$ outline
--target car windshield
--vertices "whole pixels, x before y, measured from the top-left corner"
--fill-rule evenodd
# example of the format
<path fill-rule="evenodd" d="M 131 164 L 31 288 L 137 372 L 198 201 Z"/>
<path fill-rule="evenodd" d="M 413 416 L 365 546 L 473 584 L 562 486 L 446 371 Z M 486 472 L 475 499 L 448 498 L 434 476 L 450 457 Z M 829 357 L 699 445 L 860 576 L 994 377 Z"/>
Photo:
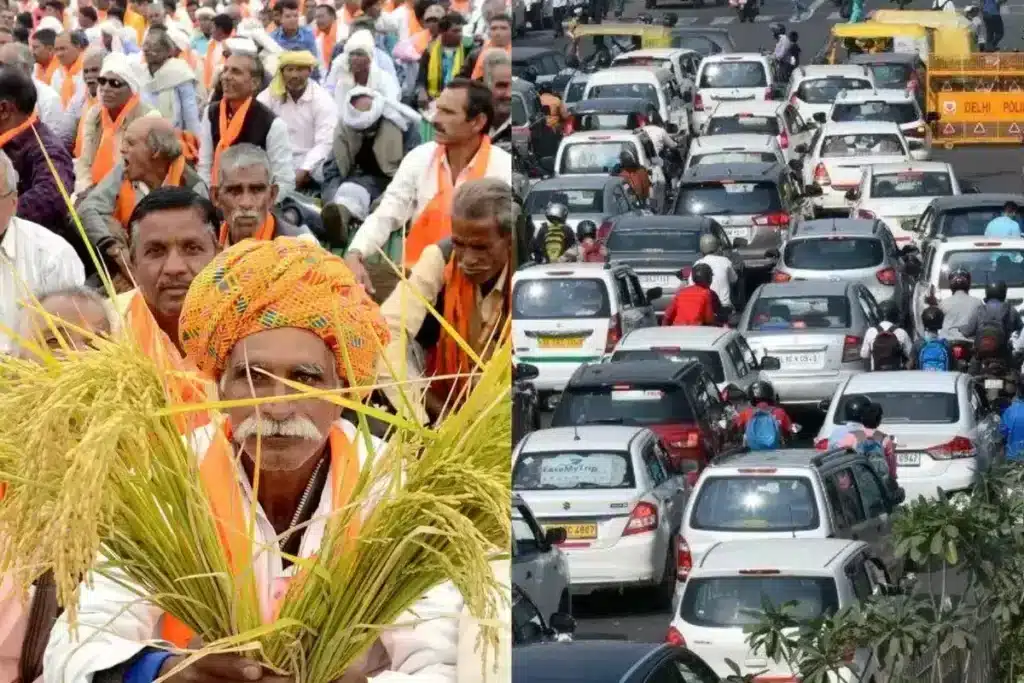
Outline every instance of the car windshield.
<path fill-rule="evenodd" d="M 766 152 L 713 152 L 705 154 L 691 157 L 690 165 L 695 166 L 705 164 L 727 164 L 750 163 L 770 163 L 779 161 L 774 153 Z"/>
<path fill-rule="evenodd" d="M 712 117 L 708 122 L 703 135 L 745 134 L 778 135 L 780 131 L 777 118 L 773 116 L 738 115 Z"/>
<path fill-rule="evenodd" d="M 758 61 L 721 61 L 708 64 L 702 67 L 699 88 L 766 88 L 768 84 L 766 71 L 764 65 Z"/>
<path fill-rule="evenodd" d="M 762 331 L 795 329 L 847 329 L 850 324 L 850 306 L 846 296 L 803 296 L 799 297 L 758 297 L 749 318 L 749 329 Z"/>
<path fill-rule="evenodd" d="M 588 99 L 617 98 L 636 98 L 643 99 L 658 106 L 658 96 L 656 87 L 647 83 L 618 83 L 612 84 L 594 85 L 587 94 Z"/>
<path fill-rule="evenodd" d="M 700 236 L 698 232 L 681 230 L 644 228 L 645 229 L 613 229 L 606 240 L 606 245 L 609 251 L 614 252 L 621 251 L 640 251 L 653 253 L 668 252 L 687 252 L 694 253 L 698 251 Z"/>
<path fill-rule="evenodd" d="M 692 578 L 687 582 L 680 606 L 680 618 L 686 623 L 708 627 L 738 627 L 758 624 L 762 618 L 763 606 L 765 600 L 777 608 L 790 604 L 788 615 L 803 623 L 833 613 L 838 609 L 838 598 L 835 580 L 829 577 L 755 576 Z M 752 564 L 756 566 L 756 558 L 752 558 Z"/>
<path fill-rule="evenodd" d="M 628 140 L 621 141 L 597 142 L 583 142 L 570 144 L 565 147 L 562 152 L 560 174 L 608 174 L 619 162 L 619 156 L 621 152 L 627 151 L 632 153 L 636 159 L 640 158 L 636 144 Z"/>
<path fill-rule="evenodd" d="M 609 318 L 611 314 L 607 288 L 604 280 L 593 278 L 552 278 L 523 280 L 516 283 L 513 293 L 513 320 Z"/>
<path fill-rule="evenodd" d="M 585 114 L 579 116 L 579 131 L 604 130 L 628 130 L 631 114 Z"/>
<path fill-rule="evenodd" d="M 795 94 L 802 101 L 809 104 L 829 104 L 834 102 L 840 92 L 848 90 L 861 90 L 871 88 L 871 83 L 868 79 L 858 78 L 836 77 L 821 78 L 803 81 L 799 86 Z"/>
<path fill-rule="evenodd" d="M 586 88 L 587 83 L 586 79 L 570 81 L 565 91 L 564 102 L 566 105 L 581 101 Z"/>
<path fill-rule="evenodd" d="M 870 64 L 869 68 L 874 78 L 876 86 L 880 89 L 903 89 L 911 79 L 913 72 L 912 66 L 905 64 Z"/>
<path fill-rule="evenodd" d="M 767 181 L 758 182 L 710 182 L 683 186 L 678 193 L 675 214 L 680 215 L 746 215 L 778 212 L 783 209 L 779 189 L 775 183 Z"/>
<path fill-rule="evenodd" d="M 958 398 L 955 393 L 897 391 L 899 392 L 874 392 L 866 394 L 870 400 L 882 406 L 883 424 L 918 423 L 945 424 L 956 424 L 960 418 Z M 844 396 L 835 411 L 835 415 L 844 415 L 847 403 L 851 400 L 851 396 Z"/>
<path fill-rule="evenodd" d="M 916 106 L 911 102 L 890 102 L 878 101 L 876 102 L 838 103 L 834 105 L 831 115 L 831 121 L 838 122 L 870 121 L 885 122 L 890 122 L 902 125 L 920 120 L 921 116 Z"/>
<path fill-rule="evenodd" d="M 629 425 L 652 425 L 694 421 L 693 412 L 685 393 L 680 389 L 648 388 L 631 385 L 627 388 L 567 388 L 562 395 L 553 415 L 552 426 L 567 426 L 600 423 L 621 423 Z"/>
<path fill-rule="evenodd" d="M 784 251 L 784 264 L 790 268 L 812 270 L 848 270 L 868 268 L 880 265 L 885 257 L 881 241 L 873 237 L 826 237 L 790 240 L 786 245 Z"/>
<path fill-rule="evenodd" d="M 553 452 L 520 454 L 512 471 L 512 490 L 563 490 L 586 489 L 630 489 L 636 487 L 630 454 L 626 452 L 582 451 L 578 452 Z"/>
<path fill-rule="evenodd" d="M 571 190 L 571 189 L 543 190 L 533 189 L 527 196 L 525 209 L 528 214 L 539 214 L 544 212 L 550 203 L 561 203 L 568 207 L 570 215 L 581 213 L 603 213 L 604 209 L 603 203 L 604 189 Z"/>
<path fill-rule="evenodd" d="M 676 347 L 665 347 L 661 348 L 620 350 L 614 352 L 611 358 L 612 362 L 647 360 L 667 360 L 680 363 L 688 362 L 694 360 L 698 361 L 711 376 L 716 383 L 724 382 L 724 373 L 720 355 L 716 351 L 683 349 Z"/>
<path fill-rule="evenodd" d="M 1024 250 L 1016 249 L 988 249 L 986 250 L 964 250 L 947 252 L 940 271 L 940 288 L 948 288 L 948 274 L 960 269 L 965 269 L 971 273 L 972 281 L 972 288 L 984 288 L 986 284 L 1003 280 L 1009 288 L 1024 287 Z"/>
<path fill-rule="evenodd" d="M 913 171 L 897 173 L 873 173 L 871 182 L 870 193 L 872 199 L 881 198 L 905 198 L 947 196 L 953 194 L 950 174 L 943 171 L 931 171 L 927 172 Z"/>
<path fill-rule="evenodd" d="M 941 215 L 936 236 L 958 237 L 983 236 L 990 221 L 1003 213 L 1003 205 L 999 204 L 990 206 L 947 210 Z"/>
<path fill-rule="evenodd" d="M 825 138 L 822 144 L 820 156 L 824 158 L 844 158 L 883 155 L 905 155 L 906 151 L 899 136 L 895 134 L 853 134 L 849 135 L 834 135 Z"/>
<path fill-rule="evenodd" d="M 819 527 L 819 517 L 812 485 L 807 477 L 785 477 L 742 475 L 713 477 L 708 478 L 701 487 L 691 517 L 690 526 L 695 529 L 715 531 L 735 531 L 756 532 L 813 530 Z"/>

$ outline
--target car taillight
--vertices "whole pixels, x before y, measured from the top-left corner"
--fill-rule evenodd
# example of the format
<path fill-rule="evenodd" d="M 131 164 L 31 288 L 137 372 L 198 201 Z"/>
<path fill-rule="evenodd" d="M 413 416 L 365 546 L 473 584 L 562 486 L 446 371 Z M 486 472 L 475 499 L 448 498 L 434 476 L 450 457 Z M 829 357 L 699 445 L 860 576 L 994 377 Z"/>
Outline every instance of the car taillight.
<path fill-rule="evenodd" d="M 622 535 L 628 536 L 657 530 L 659 525 L 657 509 L 652 503 L 642 502 L 636 505 L 631 514 Z"/>
<path fill-rule="evenodd" d="M 752 221 L 755 226 L 763 226 L 783 228 L 788 227 L 790 222 L 790 215 L 785 212 L 774 212 L 772 213 L 764 214 L 753 217 Z"/>
<path fill-rule="evenodd" d="M 688 544 L 684 538 L 679 537 L 676 542 L 677 546 L 676 550 L 677 556 L 676 560 L 677 572 L 677 579 L 685 581 L 692 569 L 693 563 L 692 555 Z"/>
<path fill-rule="evenodd" d="M 862 338 L 852 335 L 845 335 L 844 340 L 842 362 L 846 363 L 860 360 L 860 351 L 862 343 Z"/>
<path fill-rule="evenodd" d="M 667 633 L 665 641 L 667 644 L 678 647 L 686 648 L 686 642 L 681 633 L 674 626 L 670 626 Z"/>
<path fill-rule="evenodd" d="M 880 270 L 876 273 L 876 277 L 881 284 L 888 286 L 893 286 L 896 284 L 897 280 L 896 272 L 894 268 L 887 268 Z"/>
<path fill-rule="evenodd" d="M 777 283 L 781 283 L 788 282 L 792 279 L 791 275 L 783 272 L 777 271 L 773 271 L 772 276 L 772 281 Z"/>
<path fill-rule="evenodd" d="M 606 353 L 611 353 L 615 348 L 622 336 L 622 332 L 620 318 L 617 313 L 610 318 L 606 344 Z"/>
<path fill-rule="evenodd" d="M 830 185 L 831 181 L 827 169 L 823 163 L 820 163 L 815 167 L 813 179 L 814 183 L 820 186 L 825 185 Z"/>
<path fill-rule="evenodd" d="M 699 111 L 704 111 L 704 105 L 701 93 L 696 93 L 693 102 L 693 106 L 694 110 Z"/>
<path fill-rule="evenodd" d="M 959 436 L 947 443 L 927 449 L 927 452 L 935 459 L 943 460 L 956 459 L 975 457 L 977 452 L 973 442 L 965 437 Z"/>
<path fill-rule="evenodd" d="M 815 449 L 819 451 L 827 451 L 828 449 L 829 439 L 818 439 L 814 445 Z"/>
<path fill-rule="evenodd" d="M 780 148 L 784 149 L 788 149 L 789 145 L 789 138 L 787 130 L 782 130 L 778 137 Z"/>
<path fill-rule="evenodd" d="M 597 231 L 596 239 L 602 243 L 606 240 L 610 233 L 612 226 L 612 222 L 609 220 L 607 220 L 602 222 Z"/>
<path fill-rule="evenodd" d="M 954 359 L 959 360 L 963 360 L 967 355 L 966 349 L 963 345 L 957 344 L 952 345 L 952 354 Z"/>
<path fill-rule="evenodd" d="M 868 219 L 872 220 L 877 218 L 876 214 L 870 210 L 858 209 L 857 214 L 857 218 L 864 219 Z"/>

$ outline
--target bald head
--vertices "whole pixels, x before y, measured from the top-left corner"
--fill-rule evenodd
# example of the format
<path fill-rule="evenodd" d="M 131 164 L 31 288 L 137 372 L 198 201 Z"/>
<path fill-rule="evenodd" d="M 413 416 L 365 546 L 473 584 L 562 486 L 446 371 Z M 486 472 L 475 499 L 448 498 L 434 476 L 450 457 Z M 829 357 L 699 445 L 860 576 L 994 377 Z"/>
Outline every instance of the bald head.
<path fill-rule="evenodd" d="M 94 335 L 109 336 L 112 328 L 110 311 L 102 298 L 90 290 L 83 288 L 69 288 L 38 297 L 38 305 L 52 318 L 45 315 L 34 307 L 27 307 L 22 310 L 19 331 L 22 339 L 48 348 L 55 353 L 61 353 L 65 348 L 80 351 L 88 349 Z M 19 353 L 24 357 L 35 357 L 34 352 L 24 344 Z"/>
<path fill-rule="evenodd" d="M 4 45 L 0 48 L 0 65 L 11 67 L 19 70 L 31 77 L 35 63 L 30 48 L 22 43 L 15 42 Z"/>
<path fill-rule="evenodd" d="M 131 181 L 145 181 L 151 188 L 161 185 L 171 165 L 182 154 L 182 148 L 172 123 L 162 117 L 142 117 L 131 123 L 126 129 L 121 141 L 121 150 L 125 174 Z"/>

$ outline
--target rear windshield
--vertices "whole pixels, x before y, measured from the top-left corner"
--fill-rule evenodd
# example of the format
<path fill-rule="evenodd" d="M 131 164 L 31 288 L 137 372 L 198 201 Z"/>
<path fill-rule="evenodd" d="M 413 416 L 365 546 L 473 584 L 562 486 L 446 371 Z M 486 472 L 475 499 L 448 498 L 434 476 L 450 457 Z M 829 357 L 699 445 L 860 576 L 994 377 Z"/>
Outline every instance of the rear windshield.
<path fill-rule="evenodd" d="M 870 190 L 871 198 L 901 198 L 947 196 L 953 194 L 951 179 L 947 172 L 937 172 L 876 173 L 872 175 L 872 181 Z"/>
<path fill-rule="evenodd" d="M 773 116 L 732 115 L 715 117 L 711 118 L 706 127 L 705 135 L 743 134 L 779 135 L 780 131 L 777 118 Z"/>
<path fill-rule="evenodd" d="M 619 156 L 622 151 L 630 151 L 636 158 L 640 158 L 636 145 L 631 141 L 621 141 L 574 143 L 566 146 L 563 151 L 559 173 L 564 174 L 608 174 L 619 162 Z"/>
<path fill-rule="evenodd" d="M 692 157 L 690 162 L 691 166 L 695 166 L 703 164 L 728 164 L 751 163 L 771 163 L 779 161 L 774 153 L 766 152 L 761 153 L 757 152 L 715 152 Z"/>
<path fill-rule="evenodd" d="M 691 422 L 695 419 L 688 399 L 682 389 L 646 388 L 635 386 L 628 388 L 567 388 L 558 403 L 552 422 L 552 426 L 580 425 L 605 422 L 614 424 L 619 422 L 629 425 L 650 425 L 685 422 Z"/>
<path fill-rule="evenodd" d="M 752 625 L 761 622 L 764 600 L 778 608 L 790 603 L 789 614 L 801 623 L 834 613 L 838 608 L 837 588 L 834 579 L 826 577 L 770 576 L 739 576 L 689 579 L 680 607 L 680 618 L 687 623 L 707 627 L 732 627 Z M 752 565 L 757 565 L 756 558 L 752 558 Z"/>
<path fill-rule="evenodd" d="M 607 238 L 606 245 L 610 251 L 641 251 L 654 253 L 663 252 L 689 252 L 694 253 L 698 251 L 700 234 L 696 232 L 678 230 L 638 229 L 617 230 L 613 229 Z"/>
<path fill-rule="evenodd" d="M 873 401 L 881 405 L 883 413 L 883 423 L 893 424 L 914 423 L 955 424 L 960 420 L 958 399 L 956 394 L 939 392 L 901 392 L 870 393 L 866 395 Z M 844 396 L 836 409 L 836 415 L 844 415 L 847 404 L 852 396 Z"/>
<path fill-rule="evenodd" d="M 840 92 L 847 90 L 861 90 L 871 88 L 871 83 L 868 79 L 839 77 L 823 78 L 803 81 L 799 86 L 795 94 L 801 100 L 809 104 L 829 104 L 834 102 Z"/>
<path fill-rule="evenodd" d="M 614 59 L 613 66 L 652 66 L 656 68 L 671 68 L 672 64 L 669 59 L 656 58 L 648 56 L 621 56 Z"/>
<path fill-rule="evenodd" d="M 1024 250 L 1016 249 L 953 251 L 946 254 L 940 273 L 940 288 L 948 288 L 948 274 L 959 269 L 966 269 L 972 274 L 972 288 L 980 288 L 991 282 L 1004 281 L 1009 288 L 1024 287 Z"/>
<path fill-rule="evenodd" d="M 749 330 L 800 329 L 847 329 L 850 324 L 850 305 L 846 297 L 838 296 L 808 296 L 804 297 L 759 297 L 750 315 Z"/>
<path fill-rule="evenodd" d="M 526 107 L 522 98 L 517 96 L 513 96 L 511 102 L 511 126 L 526 126 L 529 122 Z"/>
<path fill-rule="evenodd" d="M 983 235 L 989 222 L 1003 213 L 1003 205 L 963 209 L 955 209 L 944 211 L 941 217 L 936 235 L 941 236 L 956 237 L 979 236 Z"/>
<path fill-rule="evenodd" d="M 913 70 L 911 66 L 906 64 L 871 64 L 868 67 L 872 73 L 877 87 L 881 89 L 903 89 L 912 77 Z"/>
<path fill-rule="evenodd" d="M 814 238 L 790 240 L 784 250 L 784 262 L 786 266 L 797 269 L 818 270 L 847 270 L 868 268 L 882 264 L 884 254 L 881 241 L 877 238 L 863 237 L 838 237 L 836 238 Z"/>
<path fill-rule="evenodd" d="M 586 190 L 534 190 L 529 193 L 526 200 L 526 212 L 530 214 L 538 214 L 544 212 L 549 203 L 561 203 L 568 207 L 570 215 L 577 213 L 603 213 L 603 189 Z"/>
<path fill-rule="evenodd" d="M 616 351 L 611 358 L 612 362 L 647 360 L 666 360 L 682 363 L 697 360 L 711 376 L 716 383 L 724 382 L 724 372 L 720 356 L 717 352 L 701 350 L 690 350 L 674 348 L 667 349 L 641 349 Z"/>
<path fill-rule="evenodd" d="M 765 531 L 814 530 L 820 525 L 812 484 L 806 477 L 777 477 L 750 475 L 749 476 L 709 477 L 700 489 L 690 521 L 691 528 L 703 530 L 756 532 Z"/>
<path fill-rule="evenodd" d="M 774 182 L 763 181 L 759 182 L 711 182 L 683 186 L 678 193 L 675 214 L 680 215 L 745 215 L 771 213 L 781 211 L 783 207 L 778 186 Z"/>
<path fill-rule="evenodd" d="M 606 283 L 600 279 L 560 279 L 552 278 L 519 281 L 515 286 L 513 293 L 513 319 L 523 320 L 550 319 L 564 319 L 610 318 L 611 313 Z"/>
<path fill-rule="evenodd" d="M 894 134 L 855 134 L 853 135 L 836 135 L 825 138 L 822 144 L 820 156 L 824 158 L 844 158 L 880 155 L 905 155 L 905 150 L 899 137 Z"/>
<path fill-rule="evenodd" d="M 890 122 L 902 125 L 918 121 L 921 117 L 917 108 L 912 102 L 898 102 L 894 103 L 882 102 L 863 102 L 859 103 L 838 103 L 832 108 L 831 121 L 838 122 L 869 121 Z"/>
<path fill-rule="evenodd" d="M 606 84 L 592 86 L 587 95 L 588 99 L 617 98 L 636 98 L 643 99 L 655 105 L 659 105 L 657 90 L 653 85 L 646 83 L 625 83 L 623 84 Z"/>
<path fill-rule="evenodd" d="M 631 114 L 586 114 L 579 117 L 579 131 L 604 130 L 626 130 L 631 129 L 630 122 Z"/>
<path fill-rule="evenodd" d="M 616 452 L 585 451 L 573 453 L 532 453 L 521 456 L 516 462 L 512 474 L 512 490 L 562 490 L 585 489 L 630 489 L 636 487 L 630 453 Z"/>
<path fill-rule="evenodd" d="M 731 61 L 727 62 L 716 62 L 706 65 L 701 71 L 699 88 L 744 88 L 767 87 L 767 75 L 763 64 L 758 61 Z"/>

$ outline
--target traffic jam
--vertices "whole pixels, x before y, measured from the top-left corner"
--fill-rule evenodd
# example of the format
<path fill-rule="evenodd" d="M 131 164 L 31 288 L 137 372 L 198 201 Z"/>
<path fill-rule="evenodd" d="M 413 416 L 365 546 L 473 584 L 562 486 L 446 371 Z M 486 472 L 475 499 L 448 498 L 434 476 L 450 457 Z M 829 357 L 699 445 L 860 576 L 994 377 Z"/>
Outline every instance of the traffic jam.
<path fill-rule="evenodd" d="M 941 105 L 928 86 L 928 62 L 944 43 L 898 39 L 902 29 L 926 32 L 910 16 L 947 13 L 904 11 L 905 18 L 835 25 L 822 53 L 802 56 L 783 25 L 759 25 L 771 33 L 775 52 L 742 52 L 725 29 L 655 23 L 649 15 L 630 23 L 567 21 L 568 55 L 554 72 L 529 57 L 550 48 L 522 48 L 514 55 L 513 122 L 517 131 L 515 184 L 528 218 L 528 251 L 511 282 L 512 329 L 515 353 L 512 475 L 515 680 L 540 682 L 553 663 L 594 672 L 589 681 L 719 681 L 738 673 L 774 681 L 798 680 L 790 667 L 751 649 L 744 629 L 757 621 L 763 603 L 793 604 L 796 618 L 810 620 L 877 595 L 913 589 L 914 574 L 897 554 L 889 531 L 902 506 L 914 500 L 970 496 L 979 474 L 993 462 L 1016 458 L 1024 433 L 1012 420 L 1024 391 L 1019 381 L 1024 339 L 1019 311 L 1024 300 L 1023 195 L 987 192 L 938 158 Z M 600 644 L 589 638 L 576 613 L 584 606 L 591 617 L 606 598 L 659 620 L 657 640 L 678 647 L 659 664 L 651 644 L 603 628 Z M 848 663 L 859 681 L 885 673 L 873 652 L 857 652 Z M 950 12 L 948 32 L 961 36 L 971 22 Z"/>

